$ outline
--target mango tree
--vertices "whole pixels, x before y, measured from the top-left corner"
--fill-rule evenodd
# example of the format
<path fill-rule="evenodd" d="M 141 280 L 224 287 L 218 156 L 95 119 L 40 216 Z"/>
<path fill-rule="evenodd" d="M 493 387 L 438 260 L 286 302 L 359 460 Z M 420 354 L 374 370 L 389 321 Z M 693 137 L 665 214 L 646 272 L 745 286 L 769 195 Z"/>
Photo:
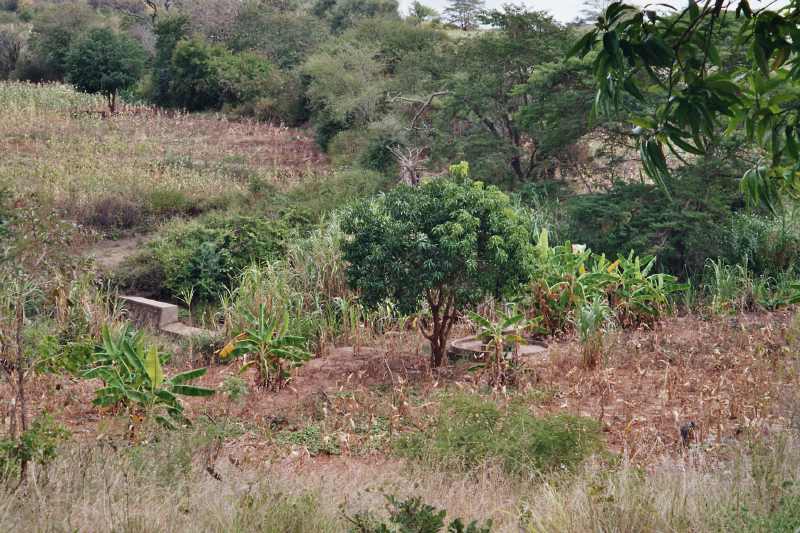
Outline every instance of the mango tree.
<path fill-rule="evenodd" d="M 393 301 L 401 314 L 421 313 L 418 323 L 422 333 L 431 343 L 431 366 L 440 366 L 452 326 L 466 307 L 475 305 L 488 295 L 501 296 L 528 279 L 533 259 L 529 219 L 525 211 L 515 207 L 507 196 L 495 187 L 463 178 L 443 178 L 423 182 L 417 187 L 402 185 L 381 196 L 357 203 L 345 215 L 342 228 L 348 237 L 343 244 L 343 257 L 348 263 L 346 274 L 351 287 L 360 291 L 363 302 L 371 308 L 387 300 Z"/>

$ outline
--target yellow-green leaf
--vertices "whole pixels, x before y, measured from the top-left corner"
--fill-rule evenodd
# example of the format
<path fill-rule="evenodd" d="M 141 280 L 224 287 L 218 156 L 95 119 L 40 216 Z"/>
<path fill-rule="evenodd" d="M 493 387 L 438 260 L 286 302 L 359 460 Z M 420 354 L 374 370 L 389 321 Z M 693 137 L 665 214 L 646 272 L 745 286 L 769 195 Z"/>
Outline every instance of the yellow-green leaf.
<path fill-rule="evenodd" d="M 157 348 L 153 346 L 148 349 L 145 360 L 145 368 L 151 382 L 153 389 L 159 388 L 164 379 L 164 376 Z"/>

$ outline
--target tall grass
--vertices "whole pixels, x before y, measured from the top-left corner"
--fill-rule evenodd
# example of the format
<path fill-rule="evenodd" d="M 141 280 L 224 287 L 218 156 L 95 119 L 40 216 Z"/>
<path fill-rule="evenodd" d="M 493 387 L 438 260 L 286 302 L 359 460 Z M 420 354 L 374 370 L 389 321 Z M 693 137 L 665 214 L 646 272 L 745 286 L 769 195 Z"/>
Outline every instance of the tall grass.
<path fill-rule="evenodd" d="M 398 316 L 390 304 L 371 311 L 365 309 L 354 292 L 348 287 L 345 275 L 345 266 L 340 254 L 339 244 L 343 236 L 335 212 L 307 236 L 288 241 L 283 259 L 268 263 L 251 265 L 242 273 L 239 285 L 222 298 L 222 311 L 226 334 L 232 336 L 240 332 L 245 325 L 243 321 L 244 311 L 255 314 L 263 303 L 268 314 L 275 316 L 289 315 L 291 332 L 311 339 L 317 352 L 321 352 L 328 344 L 336 342 L 360 345 L 369 331 L 384 331 L 403 322 L 403 317 Z"/>
<path fill-rule="evenodd" d="M 0 489 L 0 531 L 275 531 L 348 531 L 343 515 L 370 509 L 382 514 L 384 492 L 403 498 L 415 496 L 466 520 L 492 519 L 497 532 L 686 532 L 715 531 L 792 532 L 800 519 L 800 490 L 792 481 L 800 477 L 800 452 L 796 442 L 781 435 L 728 450 L 729 460 L 721 465 L 693 452 L 677 462 L 667 462 L 645 471 L 626 462 L 615 466 L 591 463 L 576 471 L 526 478 L 510 477 L 490 466 L 465 473 L 434 470 L 394 461 L 327 461 L 298 468 L 260 462 L 235 466 L 223 456 L 215 456 L 216 440 L 233 436 L 201 430 L 209 435 L 164 434 L 144 444 L 115 448 L 101 442 L 66 445 L 51 465 L 37 469 L 34 483 L 19 491 Z M 207 473 L 208 465 L 218 476 L 218 480 Z"/>
<path fill-rule="evenodd" d="M 721 260 L 709 260 L 706 269 L 706 280 L 704 284 L 704 290 L 711 312 L 719 314 L 752 311 L 759 309 L 773 309 L 787 305 L 800 303 L 800 279 L 792 269 L 773 276 L 765 275 L 755 275 L 748 267 L 748 262 L 746 257 L 741 264 L 730 265 Z"/>

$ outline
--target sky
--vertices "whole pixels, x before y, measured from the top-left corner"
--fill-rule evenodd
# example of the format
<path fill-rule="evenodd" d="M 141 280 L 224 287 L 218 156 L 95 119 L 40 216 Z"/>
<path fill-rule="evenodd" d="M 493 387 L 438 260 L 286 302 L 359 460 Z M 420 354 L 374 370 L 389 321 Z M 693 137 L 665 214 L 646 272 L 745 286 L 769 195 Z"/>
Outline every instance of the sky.
<path fill-rule="evenodd" d="M 485 8 L 498 8 L 507 3 L 522 4 L 532 10 L 548 11 L 558 20 L 562 22 L 569 22 L 574 20 L 580 13 L 586 0 L 485 0 Z M 450 0 L 419 0 L 424 4 L 434 8 L 441 13 L 448 4 Z M 406 13 L 413 0 L 399 0 L 401 13 Z M 665 0 L 627 0 L 627 3 L 639 4 L 664 2 Z M 751 0 L 750 4 L 754 8 L 761 7 L 768 1 Z M 668 1 L 664 3 L 676 5 L 687 5 L 680 0 Z M 787 0 L 779 0 L 772 6 L 779 6 L 785 4 Z"/>
<path fill-rule="evenodd" d="M 507 3 L 522 4 L 532 10 L 546 11 L 553 15 L 556 19 L 562 22 L 569 22 L 573 20 L 580 14 L 585 0 L 534 0 L 522 1 L 518 0 L 509 2 L 509 0 L 485 0 L 485 4 L 486 8 L 498 8 Z M 449 0 L 421 0 L 421 3 L 430 6 L 440 12 L 448 5 Z M 413 0 L 399 0 L 401 13 L 407 12 L 408 8 L 413 2 Z M 630 0 L 630 3 L 636 3 Z"/>

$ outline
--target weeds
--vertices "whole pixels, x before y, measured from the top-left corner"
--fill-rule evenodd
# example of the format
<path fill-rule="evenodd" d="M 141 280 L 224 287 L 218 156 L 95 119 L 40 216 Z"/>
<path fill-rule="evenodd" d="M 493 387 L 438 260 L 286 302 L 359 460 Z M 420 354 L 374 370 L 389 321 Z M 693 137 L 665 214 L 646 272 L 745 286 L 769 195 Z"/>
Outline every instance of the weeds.
<path fill-rule="evenodd" d="M 391 495 L 386 495 L 389 516 L 387 521 L 382 521 L 369 512 L 360 513 L 353 516 L 344 516 L 352 525 L 351 532 L 356 533 L 383 533 L 394 531 L 421 533 L 437 533 L 441 532 L 454 533 L 490 533 L 492 523 L 490 519 L 483 527 L 474 520 L 465 526 L 461 518 L 456 518 L 446 525 L 445 518 L 448 513 L 423 502 L 419 497 L 413 497 L 402 501 Z"/>
<path fill-rule="evenodd" d="M 581 345 L 583 366 L 587 368 L 595 368 L 601 360 L 604 350 L 604 335 L 612 320 L 612 313 L 607 303 L 601 297 L 594 297 L 579 309 L 576 323 L 576 327 Z"/>
<path fill-rule="evenodd" d="M 567 415 L 535 417 L 522 405 L 513 403 L 502 410 L 494 402 L 474 395 L 458 394 L 443 400 L 439 413 L 428 430 L 404 436 L 397 442 L 398 450 L 401 454 L 448 468 L 471 470 L 486 464 L 497 463 L 510 475 L 532 478 L 540 473 L 561 469 L 574 469 L 588 456 L 601 449 L 598 424 L 593 420 Z"/>

